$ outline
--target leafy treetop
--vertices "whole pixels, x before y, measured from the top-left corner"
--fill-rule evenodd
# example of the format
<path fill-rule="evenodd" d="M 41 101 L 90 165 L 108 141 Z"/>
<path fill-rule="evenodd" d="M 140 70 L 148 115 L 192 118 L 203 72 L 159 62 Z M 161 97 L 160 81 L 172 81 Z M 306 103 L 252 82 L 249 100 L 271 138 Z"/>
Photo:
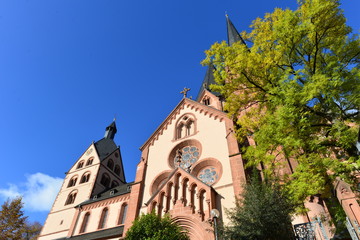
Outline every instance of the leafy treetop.
<path fill-rule="evenodd" d="M 243 32 L 242 36 L 248 44 L 237 42 L 229 46 L 224 42 L 215 43 L 207 53 L 204 64 L 212 63 L 216 66 L 215 77 L 217 84 L 212 86 L 212 90 L 219 92 L 226 98 L 225 109 L 238 125 L 237 133 L 238 139 L 242 141 L 250 136 L 255 140 L 256 146 L 247 147 L 245 156 L 249 165 L 257 166 L 262 164 L 266 178 L 282 178 L 281 181 L 285 181 L 293 201 L 300 203 L 309 195 L 320 194 L 328 195 L 336 176 L 351 182 L 353 171 L 360 166 L 359 156 L 354 145 L 359 130 L 360 88 L 360 72 L 359 67 L 360 45 L 359 36 L 351 33 L 351 29 L 347 24 L 338 0 L 302 0 L 296 10 L 282 9 L 275 9 L 273 13 L 266 14 L 264 18 L 257 18 L 251 25 L 252 32 Z M 284 163 L 295 160 L 297 164 L 290 176 L 278 174 L 277 169 L 281 169 Z"/>

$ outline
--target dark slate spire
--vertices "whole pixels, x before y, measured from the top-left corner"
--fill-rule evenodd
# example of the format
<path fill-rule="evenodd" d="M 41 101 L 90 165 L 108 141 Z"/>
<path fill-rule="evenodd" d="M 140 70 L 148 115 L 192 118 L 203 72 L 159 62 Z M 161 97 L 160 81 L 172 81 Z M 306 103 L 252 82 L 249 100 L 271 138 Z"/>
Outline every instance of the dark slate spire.
<path fill-rule="evenodd" d="M 106 127 L 106 130 L 104 138 L 107 139 L 111 139 L 113 140 L 115 135 L 117 131 L 116 125 L 115 122 L 115 118 L 114 120 L 110 125 Z"/>
<path fill-rule="evenodd" d="M 210 85 L 212 84 L 216 84 L 214 76 L 215 67 L 214 66 L 212 63 L 210 63 L 206 72 L 206 74 L 202 83 L 202 85 L 199 92 L 197 97 L 197 101 L 199 101 L 200 96 L 204 89 L 205 89 L 213 93 L 214 95 L 219 96 L 220 94 L 216 92 L 212 92 L 210 89 Z"/>
<path fill-rule="evenodd" d="M 243 39 L 229 18 L 227 14 L 226 15 L 227 27 L 228 45 L 231 45 L 236 42 L 240 41 L 244 44 L 246 45 L 245 41 Z"/>

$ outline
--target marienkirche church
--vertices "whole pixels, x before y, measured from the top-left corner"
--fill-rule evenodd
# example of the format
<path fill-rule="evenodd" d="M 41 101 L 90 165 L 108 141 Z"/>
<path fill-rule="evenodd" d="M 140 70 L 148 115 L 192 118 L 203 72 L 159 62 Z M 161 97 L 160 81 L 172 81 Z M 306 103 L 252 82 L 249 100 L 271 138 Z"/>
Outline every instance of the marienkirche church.
<path fill-rule="evenodd" d="M 141 147 L 141 157 L 137 165 L 136 176 L 134 182 L 126 182 L 120 149 L 114 141 L 117 128 L 114 121 L 106 128 L 104 137 L 90 145 L 77 160 L 70 164 L 61 188 L 49 213 L 39 238 L 41 240 L 56 239 L 85 240 L 106 239 L 123 239 L 133 220 L 143 213 L 155 211 L 160 217 L 167 213 L 188 232 L 191 240 L 215 240 L 213 220 L 210 210 L 217 209 L 221 215 L 217 218 L 225 223 L 229 222 L 224 210 L 235 207 L 235 197 L 240 194 L 248 176 L 235 134 L 233 122 L 223 110 L 223 98 L 217 93 L 210 90 L 209 86 L 214 83 L 213 67 L 209 66 L 198 95 L 195 100 L 186 97 L 186 88 L 184 92 L 184 97 Z M 333 227 L 330 222 L 321 220 L 330 217 L 327 207 L 321 198 L 314 196 L 304 205 L 310 210 L 307 214 L 292 217 L 294 228 L 308 226 L 312 223 L 313 234 L 316 239 L 330 239 L 334 237 Z M 350 221 L 360 220 L 360 209 L 353 192 L 346 183 L 339 181 L 335 191 Z M 227 25 L 228 45 L 243 39 L 227 17 Z M 283 171 L 291 171 L 296 163 L 288 162 Z M 248 144 L 253 144 L 250 138 Z"/>

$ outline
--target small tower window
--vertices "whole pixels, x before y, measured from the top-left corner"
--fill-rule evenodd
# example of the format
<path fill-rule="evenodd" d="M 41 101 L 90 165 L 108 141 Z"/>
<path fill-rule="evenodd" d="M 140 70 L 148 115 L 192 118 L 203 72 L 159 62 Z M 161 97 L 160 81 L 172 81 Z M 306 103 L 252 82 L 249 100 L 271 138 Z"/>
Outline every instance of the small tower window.
<path fill-rule="evenodd" d="M 109 187 L 110 182 L 110 178 L 108 174 L 104 173 L 102 176 L 100 183 L 104 186 L 107 187 Z"/>
<path fill-rule="evenodd" d="M 83 220 L 80 230 L 79 234 L 80 233 L 82 233 L 86 232 L 86 229 L 89 221 L 90 215 L 90 214 L 91 213 L 87 212 L 84 217 Z"/>
<path fill-rule="evenodd" d="M 203 103 L 203 104 L 208 106 L 209 104 L 210 106 L 210 98 L 206 96 L 205 98 L 204 96 Z"/>
<path fill-rule="evenodd" d="M 82 168 L 84 165 L 84 161 L 83 160 L 79 162 L 77 166 L 77 169 Z"/>
<path fill-rule="evenodd" d="M 109 159 L 107 163 L 107 167 L 111 169 L 112 171 L 114 167 L 114 163 L 112 159 Z"/>
<path fill-rule="evenodd" d="M 74 191 L 69 194 L 65 203 L 65 205 L 73 204 L 75 201 L 77 193 L 77 191 Z"/>
<path fill-rule="evenodd" d="M 92 164 L 93 162 L 93 157 L 92 157 L 88 159 L 86 165 L 87 166 Z"/>
<path fill-rule="evenodd" d="M 102 212 L 99 224 L 98 229 L 103 229 L 105 227 L 107 218 L 108 216 L 108 208 L 104 208 Z"/>
<path fill-rule="evenodd" d="M 120 175 L 120 166 L 119 165 L 115 165 L 115 169 L 114 170 L 115 174 Z"/>
<path fill-rule="evenodd" d="M 124 203 L 121 207 L 120 214 L 119 216 L 118 225 L 120 225 L 125 223 L 128 206 L 127 203 Z"/>
<path fill-rule="evenodd" d="M 81 178 L 80 183 L 84 183 L 89 181 L 90 177 L 90 172 L 86 172 L 86 174 L 85 172 Z"/>
<path fill-rule="evenodd" d="M 71 187 L 76 185 L 77 180 L 77 176 L 75 176 L 71 178 L 69 182 L 67 187 Z"/>

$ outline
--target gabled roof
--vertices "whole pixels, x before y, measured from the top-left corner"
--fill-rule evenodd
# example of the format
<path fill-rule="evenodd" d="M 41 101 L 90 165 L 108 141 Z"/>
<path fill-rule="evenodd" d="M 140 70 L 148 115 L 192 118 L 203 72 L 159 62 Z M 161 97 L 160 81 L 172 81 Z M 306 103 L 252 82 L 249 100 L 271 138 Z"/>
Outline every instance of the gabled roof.
<path fill-rule="evenodd" d="M 220 121 L 221 121 L 225 118 L 228 118 L 226 113 L 222 111 L 216 109 L 210 106 L 207 106 L 196 101 L 192 100 L 188 98 L 183 98 L 179 103 L 168 116 L 160 125 L 148 139 L 140 148 L 140 150 L 143 150 L 147 145 L 152 143 L 167 127 L 176 117 L 177 114 L 179 114 L 180 110 L 184 108 L 185 106 L 189 106 L 198 111 L 202 112 L 205 115 L 209 114 L 209 117 L 211 117 Z"/>
<path fill-rule="evenodd" d="M 228 45 L 231 45 L 236 42 L 240 41 L 244 44 L 246 45 L 245 41 L 243 39 L 231 21 L 228 16 L 229 15 L 226 15 L 227 29 Z"/>
<path fill-rule="evenodd" d="M 203 81 L 197 96 L 197 99 L 195 100 L 199 101 L 201 97 L 202 93 L 205 89 L 207 90 L 216 96 L 220 96 L 220 93 L 211 91 L 210 89 L 210 85 L 212 84 L 216 84 L 214 76 L 214 71 L 216 70 L 213 64 L 211 63 L 210 63 L 207 69 L 206 74 Z"/>

